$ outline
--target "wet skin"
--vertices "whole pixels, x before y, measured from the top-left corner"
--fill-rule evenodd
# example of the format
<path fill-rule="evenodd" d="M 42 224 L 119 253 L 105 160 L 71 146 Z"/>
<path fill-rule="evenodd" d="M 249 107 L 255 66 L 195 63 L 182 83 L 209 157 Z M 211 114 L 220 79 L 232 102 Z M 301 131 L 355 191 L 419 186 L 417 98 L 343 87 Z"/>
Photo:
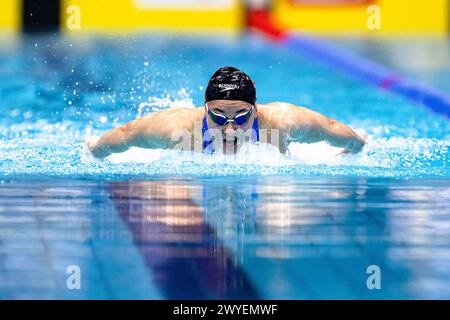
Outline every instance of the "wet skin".
<path fill-rule="evenodd" d="M 324 141 L 333 146 L 343 148 L 342 154 L 359 152 L 364 147 L 366 136 L 357 133 L 344 124 L 309 109 L 282 102 L 276 102 L 267 104 L 256 104 L 252 114 L 246 123 L 239 125 L 229 122 L 225 125 L 221 126 L 215 123 L 207 113 L 205 106 L 194 108 L 173 108 L 153 113 L 145 117 L 137 119 L 107 132 L 100 137 L 91 139 L 87 142 L 87 146 L 93 155 L 98 158 L 102 158 L 114 153 L 123 152 L 133 146 L 145 148 L 175 148 L 180 140 L 173 137 L 180 136 L 180 131 L 191 140 L 194 152 L 203 150 L 195 147 L 202 144 L 202 135 L 197 133 L 205 116 L 209 130 L 218 130 L 222 136 L 224 154 L 234 153 L 239 150 L 240 145 L 235 138 L 237 130 L 248 130 L 252 128 L 254 120 L 257 116 L 260 132 L 267 132 L 267 142 L 276 145 L 282 154 L 286 152 L 287 146 L 290 142 L 314 143 Z M 216 100 L 208 102 L 208 108 L 215 113 L 224 115 L 230 119 L 252 108 L 251 104 L 236 100 Z M 271 139 L 271 137 L 278 135 L 278 139 Z"/>

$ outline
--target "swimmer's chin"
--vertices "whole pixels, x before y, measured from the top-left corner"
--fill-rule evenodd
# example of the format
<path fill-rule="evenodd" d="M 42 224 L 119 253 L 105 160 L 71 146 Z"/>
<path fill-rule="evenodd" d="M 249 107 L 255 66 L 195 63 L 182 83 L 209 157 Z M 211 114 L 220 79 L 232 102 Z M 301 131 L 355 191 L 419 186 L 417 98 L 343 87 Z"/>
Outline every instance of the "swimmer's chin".
<path fill-rule="evenodd" d="M 239 148 L 238 149 L 237 141 L 236 139 L 232 140 L 228 140 L 224 139 L 223 142 L 223 153 L 228 155 L 237 153 Z"/>

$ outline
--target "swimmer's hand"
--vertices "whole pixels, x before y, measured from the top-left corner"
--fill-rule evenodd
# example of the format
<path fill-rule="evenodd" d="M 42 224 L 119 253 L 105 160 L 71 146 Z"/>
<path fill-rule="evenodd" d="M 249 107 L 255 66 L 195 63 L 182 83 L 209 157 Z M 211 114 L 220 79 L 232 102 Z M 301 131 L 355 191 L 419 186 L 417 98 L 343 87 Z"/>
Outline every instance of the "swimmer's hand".
<path fill-rule="evenodd" d="M 337 154 L 339 156 L 345 155 L 350 153 L 354 154 L 360 152 L 363 148 L 366 142 L 368 136 L 367 135 L 364 130 L 355 130 L 356 135 L 353 140 L 352 138 L 342 151 Z"/>
<path fill-rule="evenodd" d="M 96 158 L 103 158 L 109 155 L 110 153 L 104 150 L 104 148 L 101 148 L 98 143 L 98 142 L 100 138 L 96 137 L 91 137 L 87 139 L 86 144 L 87 147 L 91 154 Z"/>

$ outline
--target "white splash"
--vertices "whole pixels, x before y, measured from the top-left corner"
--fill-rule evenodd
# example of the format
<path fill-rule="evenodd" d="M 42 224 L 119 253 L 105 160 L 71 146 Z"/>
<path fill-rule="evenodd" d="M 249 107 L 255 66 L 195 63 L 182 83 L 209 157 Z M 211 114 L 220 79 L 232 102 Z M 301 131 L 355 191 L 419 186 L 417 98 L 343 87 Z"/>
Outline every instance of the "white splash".
<path fill-rule="evenodd" d="M 189 91 L 185 88 L 181 88 L 177 93 L 176 97 L 172 97 L 169 93 L 165 96 L 161 97 L 149 97 L 147 102 L 141 102 L 137 110 L 137 118 L 141 117 L 149 113 L 159 111 L 170 108 L 178 107 L 187 108 L 194 108 L 193 100 L 190 96 Z"/>

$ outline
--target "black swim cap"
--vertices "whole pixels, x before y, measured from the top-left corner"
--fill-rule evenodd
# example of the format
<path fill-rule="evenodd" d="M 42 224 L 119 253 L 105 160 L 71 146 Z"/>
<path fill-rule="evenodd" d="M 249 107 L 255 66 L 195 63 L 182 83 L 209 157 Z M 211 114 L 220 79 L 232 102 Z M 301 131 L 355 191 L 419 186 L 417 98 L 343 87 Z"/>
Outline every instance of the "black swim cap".
<path fill-rule="evenodd" d="M 247 102 L 254 105 L 256 101 L 256 91 L 255 84 L 247 74 L 233 67 L 223 67 L 216 71 L 211 78 L 205 92 L 205 102 L 213 100 L 238 100 Z"/>

